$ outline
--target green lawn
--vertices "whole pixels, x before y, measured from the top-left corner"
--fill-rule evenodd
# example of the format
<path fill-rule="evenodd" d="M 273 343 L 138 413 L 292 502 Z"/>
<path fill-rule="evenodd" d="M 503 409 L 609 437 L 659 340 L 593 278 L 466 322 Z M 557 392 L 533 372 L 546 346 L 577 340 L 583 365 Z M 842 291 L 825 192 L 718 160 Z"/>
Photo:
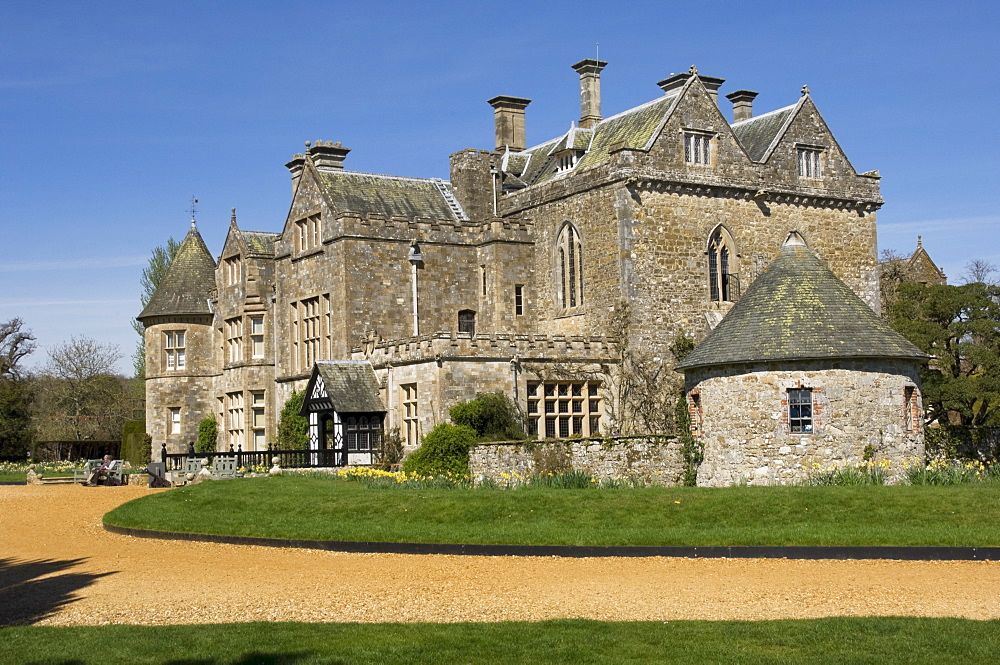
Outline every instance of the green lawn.
<path fill-rule="evenodd" d="M 996 483 L 943 486 L 776 487 L 587 489 L 417 489 L 371 488 L 357 482 L 309 477 L 282 477 L 210 482 L 159 493 L 124 504 L 104 516 L 107 524 L 144 529 L 294 539 L 432 543 L 662 546 L 757 545 L 870 546 L 999 546 L 1000 538 L 1000 492 Z"/>
<path fill-rule="evenodd" d="M 0 629 L 0 663 L 129 663 L 270 664 L 367 663 L 391 664 L 432 663 L 507 664 L 530 663 L 748 663 L 829 663 L 846 664 L 926 663 L 945 664 L 995 663 L 1000 643 L 1000 622 L 951 619 L 904 618 L 836 618 L 816 620 L 745 622 L 698 622 L 684 621 L 625 623 L 567 620 L 533 623 L 351 624 L 256 623 L 189 626 L 14 627 Z"/>

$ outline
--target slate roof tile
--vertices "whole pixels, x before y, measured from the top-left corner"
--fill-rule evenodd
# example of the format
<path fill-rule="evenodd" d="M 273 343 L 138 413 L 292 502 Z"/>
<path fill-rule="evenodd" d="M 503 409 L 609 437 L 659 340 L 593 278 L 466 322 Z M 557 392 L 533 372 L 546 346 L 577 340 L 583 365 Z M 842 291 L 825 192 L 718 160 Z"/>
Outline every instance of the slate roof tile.
<path fill-rule="evenodd" d="M 437 220 L 459 220 L 441 189 L 451 194 L 451 184 L 445 181 L 347 171 L 319 171 L 319 177 L 336 210 L 363 213 L 377 213 L 387 217 L 400 216 L 410 218 L 425 217 Z"/>
<path fill-rule="evenodd" d="M 786 243 L 779 255 L 751 286 L 712 332 L 676 368 L 683 369 L 705 366 L 811 359 L 896 358 L 925 360 L 928 356 L 896 332 L 803 244 Z"/>
<path fill-rule="evenodd" d="M 316 369 L 322 380 L 327 393 L 337 413 L 358 413 L 387 412 L 379 393 L 379 385 L 371 364 L 366 360 L 330 360 L 316 362 Z"/>
<path fill-rule="evenodd" d="M 193 224 L 180 246 L 169 268 L 150 300 L 137 319 L 141 321 L 145 318 L 157 316 L 195 315 L 210 315 L 211 311 L 207 301 L 211 292 L 215 287 L 215 274 L 216 264 L 197 229 Z"/>

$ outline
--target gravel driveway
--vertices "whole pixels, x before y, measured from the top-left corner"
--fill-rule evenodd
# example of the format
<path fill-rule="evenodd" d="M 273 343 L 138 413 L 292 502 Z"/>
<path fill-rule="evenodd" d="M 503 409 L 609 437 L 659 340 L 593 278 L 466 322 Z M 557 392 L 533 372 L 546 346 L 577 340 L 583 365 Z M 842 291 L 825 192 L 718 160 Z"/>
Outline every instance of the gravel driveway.
<path fill-rule="evenodd" d="M 536 557 L 466 557 L 438 555 L 354 554 L 129 538 L 108 533 L 101 527 L 102 514 L 121 503 L 157 490 L 133 487 L 98 487 L 64 486 L 0 486 L 0 625 L 26 623 L 42 625 L 157 624 L 263 621 L 346 622 L 431 622 L 533 620 L 575 618 L 610 620 L 746 620 L 838 616 L 903 615 L 1000 619 L 1000 562 L 933 562 L 632 558 L 565 559 Z"/>

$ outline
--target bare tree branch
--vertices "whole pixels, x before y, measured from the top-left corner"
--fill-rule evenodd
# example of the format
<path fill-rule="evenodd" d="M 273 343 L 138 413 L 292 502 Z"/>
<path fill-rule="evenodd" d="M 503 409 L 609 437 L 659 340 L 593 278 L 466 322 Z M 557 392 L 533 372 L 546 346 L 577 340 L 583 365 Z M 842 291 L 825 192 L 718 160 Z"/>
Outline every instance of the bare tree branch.
<path fill-rule="evenodd" d="M 20 374 L 18 364 L 20 360 L 34 351 L 36 347 L 34 335 L 28 329 L 22 329 L 23 321 L 19 318 L 15 318 L 0 324 L 0 378 L 20 378 Z"/>

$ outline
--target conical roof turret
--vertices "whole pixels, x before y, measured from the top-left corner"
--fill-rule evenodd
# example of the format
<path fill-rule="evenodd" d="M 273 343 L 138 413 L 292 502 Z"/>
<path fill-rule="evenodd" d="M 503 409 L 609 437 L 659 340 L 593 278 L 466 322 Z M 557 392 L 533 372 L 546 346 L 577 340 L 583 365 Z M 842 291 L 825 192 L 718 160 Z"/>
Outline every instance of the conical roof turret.
<path fill-rule="evenodd" d="M 678 369 L 720 365 L 797 360 L 876 358 L 897 358 L 924 361 L 929 357 L 895 331 L 825 265 L 806 245 L 798 233 L 792 232 L 778 256 L 754 282 L 713 331 L 678 365 Z"/>
<path fill-rule="evenodd" d="M 216 263 L 193 222 L 191 228 L 182 242 L 168 270 L 147 305 L 137 319 L 142 322 L 146 319 L 159 316 L 200 315 L 211 315 L 208 299 L 215 286 L 215 275 Z"/>

